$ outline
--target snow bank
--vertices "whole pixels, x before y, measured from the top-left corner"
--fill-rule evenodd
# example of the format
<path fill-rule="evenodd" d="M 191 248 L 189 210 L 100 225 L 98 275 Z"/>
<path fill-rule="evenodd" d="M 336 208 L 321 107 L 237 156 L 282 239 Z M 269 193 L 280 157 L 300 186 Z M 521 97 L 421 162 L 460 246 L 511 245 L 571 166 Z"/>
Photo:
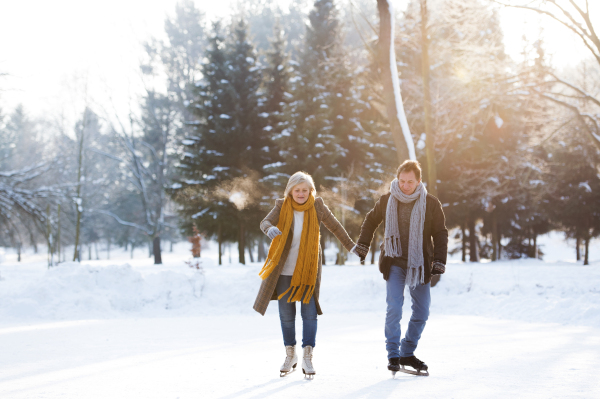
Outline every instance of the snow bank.
<path fill-rule="evenodd" d="M 586 266 L 569 263 L 548 264 L 541 261 L 531 259 L 526 260 L 481 264 L 471 264 L 449 265 L 449 272 L 443 279 L 439 286 L 433 289 L 434 309 L 446 314 L 477 315 L 526 321 L 545 322 L 600 326 L 600 265 Z"/>
<path fill-rule="evenodd" d="M 50 269 L 25 284 L 14 284 L 7 278 L 0 282 L 0 318 L 21 318 L 25 319 L 38 318 L 62 319 L 100 317 L 107 317 L 133 313 L 152 314 L 167 310 L 176 310 L 188 307 L 201 297 L 204 283 L 204 275 L 198 272 L 187 274 L 170 271 L 162 271 L 144 276 L 128 264 L 94 267 L 84 264 L 66 263 Z"/>
<path fill-rule="evenodd" d="M 72 319 L 143 316 L 156 317 L 187 315 L 257 314 L 251 309 L 261 282 L 258 275 L 261 265 L 256 263 L 246 266 L 237 264 L 218 266 L 209 259 L 204 259 L 204 272 L 194 271 L 182 263 L 172 265 L 135 267 L 129 265 L 91 266 L 84 264 L 69 263 L 47 270 L 41 266 L 28 269 L 22 266 L 0 269 L 3 278 L 0 282 L 0 320 L 21 319 Z M 586 325 L 600 327 L 600 266 L 596 261 L 591 267 L 564 262 L 550 263 L 534 260 L 520 260 L 489 263 L 450 263 L 439 285 L 432 289 L 432 314 L 461 315 L 474 315 L 525 321 Z M 353 312 L 385 312 L 385 283 L 375 265 L 361 266 L 355 263 L 347 266 L 325 266 L 323 270 L 320 301 L 325 317 L 330 314 Z M 267 312 L 277 314 L 277 305 L 272 301 Z M 407 292 L 406 311 L 411 307 Z"/>
<path fill-rule="evenodd" d="M 432 314 L 461 315 L 477 315 L 495 318 L 527 321 L 600 326 L 600 269 L 598 265 L 585 266 L 563 263 L 551 264 L 535 260 L 521 260 L 490 263 L 450 264 L 440 283 L 432 289 Z M 321 301 L 324 312 L 385 311 L 385 282 L 376 268 L 372 266 L 334 267 L 324 269 Z M 405 312 L 410 310 L 409 292 L 405 291 Z"/>

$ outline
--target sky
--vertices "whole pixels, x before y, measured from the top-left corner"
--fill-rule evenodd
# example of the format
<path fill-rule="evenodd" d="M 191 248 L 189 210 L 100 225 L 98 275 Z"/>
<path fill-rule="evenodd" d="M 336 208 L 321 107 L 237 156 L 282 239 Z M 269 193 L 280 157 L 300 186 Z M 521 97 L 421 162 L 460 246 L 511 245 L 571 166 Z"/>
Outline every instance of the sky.
<path fill-rule="evenodd" d="M 10 76 L 0 77 L 0 107 L 6 115 L 18 104 L 22 104 L 30 115 L 54 119 L 61 118 L 71 124 L 87 104 L 110 113 L 113 108 L 121 112 L 135 106 L 136 97 L 142 90 L 139 68 L 143 43 L 148 37 L 162 37 L 165 17 L 173 13 L 177 0 L 164 0 L 153 2 L 138 0 L 105 0 L 98 2 L 75 0 L 22 0 L 4 3 L 0 16 L 0 71 Z M 532 13 L 518 10 L 501 10 L 501 18 L 507 52 L 514 57 L 518 57 L 522 47 L 523 33 L 534 41 L 542 26 L 548 52 L 552 55 L 553 63 L 560 68 L 573 65 L 587 55 L 586 50 L 572 33 Z M 197 6 L 211 18 L 227 15 L 238 0 L 195 0 Z M 392 0 L 397 14 L 404 9 L 407 0 Z M 600 22 L 600 5 L 595 3 L 597 18 Z M 281 0 L 284 4 L 290 0 Z"/>

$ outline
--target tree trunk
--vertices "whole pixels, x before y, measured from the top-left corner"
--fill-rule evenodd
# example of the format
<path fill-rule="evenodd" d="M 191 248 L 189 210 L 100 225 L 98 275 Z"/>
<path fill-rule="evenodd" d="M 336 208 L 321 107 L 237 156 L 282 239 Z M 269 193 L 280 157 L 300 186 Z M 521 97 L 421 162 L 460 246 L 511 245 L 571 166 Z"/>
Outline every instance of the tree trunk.
<path fill-rule="evenodd" d="M 407 159 L 417 160 L 413 141 L 404 110 L 401 94 L 394 48 L 394 20 L 393 9 L 390 0 L 377 0 L 380 22 L 380 28 L 377 52 L 379 64 L 381 80 L 386 107 L 386 111 L 392 134 L 396 147 L 398 161 L 402 162 Z"/>
<path fill-rule="evenodd" d="M 91 245 L 88 245 L 88 260 L 90 260 L 91 262 L 92 258 L 92 249 Z"/>
<path fill-rule="evenodd" d="M 217 235 L 218 243 L 218 265 L 222 265 L 222 224 L 219 220 L 218 225 L 218 231 Z"/>
<path fill-rule="evenodd" d="M 345 254 L 344 252 L 345 250 L 341 242 L 338 241 L 338 252 L 336 258 L 336 265 L 345 265 Z"/>
<path fill-rule="evenodd" d="M 502 237 L 499 233 L 498 235 L 498 259 L 499 261 L 502 257 L 502 248 L 501 241 Z"/>
<path fill-rule="evenodd" d="M 30 238 L 31 243 L 34 249 L 34 253 L 37 254 L 38 252 L 38 248 L 37 243 L 34 237 L 33 232 L 32 230 L 28 228 L 28 230 Z"/>
<path fill-rule="evenodd" d="M 478 253 L 478 241 L 476 231 L 476 227 L 475 218 L 470 215 L 468 220 L 469 224 L 469 258 L 470 262 L 479 262 Z"/>
<path fill-rule="evenodd" d="M 47 229 L 46 233 L 48 252 L 48 267 L 51 267 L 53 265 L 52 246 L 51 228 L 50 215 L 50 205 L 47 205 L 46 214 L 46 224 Z"/>
<path fill-rule="evenodd" d="M 262 262 L 266 260 L 266 254 L 264 244 L 264 236 L 261 235 L 258 241 L 258 247 L 257 254 L 259 263 L 260 262 Z"/>
<path fill-rule="evenodd" d="M 537 239 L 537 233 L 536 235 L 534 231 L 533 240 L 533 258 L 536 259 L 538 258 Z"/>
<path fill-rule="evenodd" d="M 76 201 L 76 226 L 75 233 L 74 252 L 73 261 L 80 260 L 80 251 L 79 247 L 80 235 L 80 230 L 81 219 L 83 211 L 83 201 L 81 197 L 81 191 L 83 167 L 83 157 L 84 137 L 86 125 L 86 120 L 84 116 L 83 126 L 82 128 L 80 137 L 78 137 L 79 142 L 78 153 L 78 165 L 77 178 Z M 83 114 L 87 115 L 87 111 Z"/>
<path fill-rule="evenodd" d="M 429 44 L 430 40 L 428 30 L 428 9 L 427 0 L 420 0 L 421 16 L 421 43 L 423 92 L 424 123 L 426 138 L 426 152 L 428 179 L 427 180 L 427 191 L 437 197 L 437 174 L 435 156 L 435 141 L 432 129 L 431 106 L 430 76 Z"/>
<path fill-rule="evenodd" d="M 133 242 L 132 242 L 130 246 L 130 259 L 133 259 L 134 254 L 134 250 L 135 246 Z"/>
<path fill-rule="evenodd" d="M 238 245 L 238 249 L 239 263 L 245 265 L 245 229 L 244 222 L 240 220 L 239 225 Z"/>
<path fill-rule="evenodd" d="M 107 240 L 107 259 L 110 259 L 111 240 L 110 237 Z"/>
<path fill-rule="evenodd" d="M 492 220 L 492 250 L 493 248 L 492 255 L 492 261 L 498 261 L 499 259 L 498 249 L 499 245 L 498 233 L 497 218 L 497 209 L 494 209 L 491 214 Z"/>
<path fill-rule="evenodd" d="M 58 262 L 56 263 L 60 263 L 61 257 L 61 224 L 60 220 L 61 212 L 61 206 L 62 205 L 58 204 L 57 221 L 57 236 L 56 240 L 57 244 L 57 256 Z"/>
<path fill-rule="evenodd" d="M 581 240 L 579 236 L 577 236 L 576 239 L 576 260 L 579 261 L 581 260 L 580 248 L 581 244 Z"/>
<path fill-rule="evenodd" d="M 590 235 L 588 234 L 585 238 L 585 246 L 584 261 L 583 265 L 589 265 L 589 251 Z"/>
<path fill-rule="evenodd" d="M 248 252 L 248 253 L 250 260 L 251 263 L 254 263 L 254 257 L 252 252 L 252 248 L 253 249 L 251 244 L 251 240 L 247 239 L 248 245 L 246 245 Z"/>
<path fill-rule="evenodd" d="M 18 258 L 17 261 L 20 262 L 21 262 L 21 243 L 17 243 L 17 246 L 16 246 Z"/>
<path fill-rule="evenodd" d="M 94 243 L 95 252 L 96 256 L 96 260 L 99 260 L 99 254 L 97 241 L 95 242 Z"/>
<path fill-rule="evenodd" d="M 162 264 L 161 247 L 161 243 L 160 236 L 155 236 L 153 239 L 153 246 L 154 264 Z"/>
<path fill-rule="evenodd" d="M 173 241 L 170 241 L 170 251 L 172 254 L 174 250 L 174 246 Z"/>
<path fill-rule="evenodd" d="M 466 262 L 467 237 L 466 234 L 466 221 L 461 224 L 462 249 L 462 262 Z"/>

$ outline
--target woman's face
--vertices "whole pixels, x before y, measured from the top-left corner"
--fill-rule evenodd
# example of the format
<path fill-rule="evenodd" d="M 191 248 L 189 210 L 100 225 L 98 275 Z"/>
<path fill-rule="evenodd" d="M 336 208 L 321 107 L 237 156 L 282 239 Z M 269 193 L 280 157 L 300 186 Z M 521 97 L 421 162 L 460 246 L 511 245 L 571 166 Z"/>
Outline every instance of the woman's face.
<path fill-rule="evenodd" d="M 294 186 L 291 191 L 291 194 L 294 201 L 299 204 L 304 204 L 308 199 L 310 195 L 311 190 L 309 185 L 306 183 L 301 183 Z"/>

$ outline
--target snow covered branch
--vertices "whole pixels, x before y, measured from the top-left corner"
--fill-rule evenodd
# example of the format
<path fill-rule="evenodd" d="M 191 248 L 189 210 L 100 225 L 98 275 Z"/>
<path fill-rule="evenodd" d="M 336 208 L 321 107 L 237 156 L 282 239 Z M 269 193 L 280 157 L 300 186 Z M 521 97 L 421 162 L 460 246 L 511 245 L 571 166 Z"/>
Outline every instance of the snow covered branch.
<path fill-rule="evenodd" d="M 503 6 L 508 7 L 533 11 L 539 14 L 544 15 L 556 21 L 577 35 L 591 52 L 600 65 L 600 39 L 596 33 L 587 6 L 585 11 L 572 0 L 568 0 L 568 3 L 563 4 L 559 4 L 559 0 L 539 0 L 535 2 L 528 1 L 524 4 L 516 4 L 498 0 L 491 0 L 495 3 Z M 575 10 L 575 15 L 568 11 L 569 5 Z M 537 3 L 540 5 L 536 7 L 531 3 Z M 553 6 L 553 8 L 543 8 L 546 6 Z"/>
<path fill-rule="evenodd" d="M 140 230 L 149 235 L 152 234 L 152 230 L 138 224 L 131 222 L 126 221 L 122 219 L 117 215 L 109 211 L 105 210 L 97 210 L 91 209 L 88 211 L 107 215 L 111 217 L 119 223 L 119 224 L 131 227 L 133 227 Z"/>
<path fill-rule="evenodd" d="M 598 123 L 594 117 L 590 114 L 586 113 L 582 113 L 578 107 L 560 99 L 556 98 L 556 96 L 549 93 L 544 93 L 538 92 L 541 96 L 555 103 L 567 108 L 573 112 L 578 120 L 580 121 L 582 126 L 590 136 L 593 140 L 595 145 L 600 149 L 600 131 Z M 592 122 L 594 128 L 590 128 L 590 127 L 586 121 L 586 119 Z"/>

